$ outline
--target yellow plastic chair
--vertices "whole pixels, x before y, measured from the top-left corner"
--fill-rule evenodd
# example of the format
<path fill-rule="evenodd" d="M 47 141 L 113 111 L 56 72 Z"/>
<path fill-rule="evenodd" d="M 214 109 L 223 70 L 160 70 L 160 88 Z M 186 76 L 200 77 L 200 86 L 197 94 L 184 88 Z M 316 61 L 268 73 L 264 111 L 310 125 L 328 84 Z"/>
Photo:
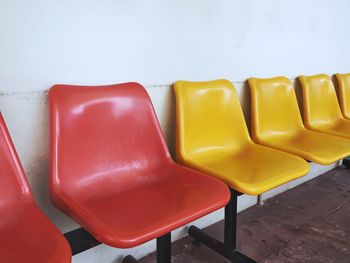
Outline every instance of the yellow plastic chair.
<path fill-rule="evenodd" d="M 197 228 L 191 226 L 188 233 L 222 255 L 234 262 L 255 262 L 247 260 L 245 256 L 236 251 L 236 221 L 232 216 L 237 213 L 237 196 L 241 193 L 257 195 L 306 174 L 310 170 L 307 162 L 297 156 L 256 144 L 251 139 L 243 115 L 238 96 L 233 85 L 228 80 L 217 80 L 206 82 L 193 82 L 177 81 L 174 86 L 176 98 L 177 126 L 177 160 L 185 165 L 213 176 L 225 182 L 231 189 L 231 200 L 225 210 L 225 242 L 219 246 L 214 245 L 220 241 L 214 240 Z"/>
<path fill-rule="evenodd" d="M 321 75 L 309 76 L 300 76 L 299 79 L 301 84 L 303 96 L 303 109 L 304 123 L 307 128 L 313 130 L 331 134 L 343 137 L 350 138 L 350 120 L 345 119 L 342 114 L 339 106 L 335 88 L 331 79 L 328 75 L 320 74 Z"/>
<path fill-rule="evenodd" d="M 256 144 L 251 139 L 243 115 L 238 96 L 232 84 L 224 79 L 206 82 L 188 82 L 182 81 L 176 82 L 174 86 L 176 95 L 177 123 L 177 158 L 181 163 L 219 178 L 232 188 L 242 193 L 256 195 L 262 193 L 303 175 L 308 172 L 308 164 L 299 157 Z"/>
<path fill-rule="evenodd" d="M 346 119 L 350 119 L 350 73 L 348 74 L 342 74 L 336 73 L 338 74 L 335 74 L 338 84 L 339 88 L 339 99 L 341 110 L 343 115 Z"/>
<path fill-rule="evenodd" d="M 284 77 L 278 77 L 274 78 L 264 79 L 253 78 L 249 79 L 249 84 L 251 89 L 252 125 L 252 137 L 257 143 L 298 155 L 304 159 L 325 165 L 332 163 L 345 157 L 350 154 L 350 140 L 343 138 L 323 133 L 308 130 L 304 127 L 298 105 L 294 89 L 290 81 Z"/>

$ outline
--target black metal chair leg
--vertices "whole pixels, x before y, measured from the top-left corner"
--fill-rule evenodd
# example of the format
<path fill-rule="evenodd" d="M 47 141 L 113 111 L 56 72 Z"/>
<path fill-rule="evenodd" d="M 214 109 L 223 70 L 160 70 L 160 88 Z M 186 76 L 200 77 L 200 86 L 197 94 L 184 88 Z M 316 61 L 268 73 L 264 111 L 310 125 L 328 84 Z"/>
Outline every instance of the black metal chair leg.
<path fill-rule="evenodd" d="M 171 261 L 171 232 L 168 233 L 158 238 L 157 239 L 157 263 L 170 263 Z"/>
<path fill-rule="evenodd" d="M 229 255 L 236 249 L 236 239 L 237 217 L 237 207 L 238 193 L 232 190 L 231 191 L 231 198 L 228 204 L 226 205 L 225 210 L 225 214 L 224 235 L 224 245 L 225 249 L 224 249 L 226 254 Z"/>
<path fill-rule="evenodd" d="M 137 263 L 138 262 L 133 256 L 129 255 L 127 256 L 123 259 L 122 263 Z"/>
<path fill-rule="evenodd" d="M 157 263 L 171 263 L 171 232 L 168 233 L 158 238 L 157 239 Z M 138 262 L 133 256 L 129 255 L 125 257 L 122 262 L 125 263 L 134 263 Z"/>
<path fill-rule="evenodd" d="M 342 164 L 344 165 L 346 169 L 349 169 L 350 167 L 350 157 L 347 157 L 342 160 Z"/>
<path fill-rule="evenodd" d="M 228 259 L 232 262 L 237 263 L 255 263 L 257 262 L 241 253 L 236 250 L 236 238 L 237 216 L 237 198 L 241 194 L 231 189 L 231 198 L 229 202 L 225 208 L 225 222 L 224 243 L 214 238 L 207 234 L 203 231 L 194 226 L 191 226 L 188 233 L 197 240 L 201 242 L 205 245 L 212 249 L 217 253 L 223 256 Z"/>

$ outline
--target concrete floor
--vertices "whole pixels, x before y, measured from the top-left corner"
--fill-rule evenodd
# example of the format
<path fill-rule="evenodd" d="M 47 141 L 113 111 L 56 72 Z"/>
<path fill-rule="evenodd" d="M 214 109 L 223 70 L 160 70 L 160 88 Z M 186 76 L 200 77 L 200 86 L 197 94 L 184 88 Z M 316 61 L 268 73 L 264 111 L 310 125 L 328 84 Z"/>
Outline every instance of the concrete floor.
<path fill-rule="evenodd" d="M 271 263 L 333 263 L 350 263 L 350 171 L 343 168 L 337 168 L 311 181 L 268 200 L 265 205 L 260 207 L 256 206 L 248 209 L 238 215 L 238 249 L 258 262 Z M 193 241 L 192 237 L 187 237 L 172 244 L 172 263 L 179 263 L 210 263 L 219 263 L 227 261 L 205 246 Z M 223 238 L 223 222 L 219 222 L 205 229 L 207 232 L 219 239 Z M 156 262 L 154 253 L 140 260 L 141 263 L 147 263 Z"/>

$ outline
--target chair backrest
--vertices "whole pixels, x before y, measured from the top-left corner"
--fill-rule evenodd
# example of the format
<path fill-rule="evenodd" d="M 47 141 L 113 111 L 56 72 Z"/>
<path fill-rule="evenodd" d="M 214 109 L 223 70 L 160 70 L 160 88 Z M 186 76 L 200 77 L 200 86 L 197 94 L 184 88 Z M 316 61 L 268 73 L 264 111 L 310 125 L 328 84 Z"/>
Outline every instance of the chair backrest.
<path fill-rule="evenodd" d="M 126 191 L 139 183 L 149 182 L 148 180 L 156 179 L 161 175 L 153 172 L 155 167 L 167 161 L 172 162 L 166 146 L 150 99 L 145 89 L 139 83 L 125 83 L 108 86 L 96 86 L 90 87 L 82 86 L 56 85 L 49 91 L 51 120 L 51 167 L 50 186 L 51 198 L 56 206 L 62 205 L 62 198 L 66 195 L 79 200 Z"/>
<path fill-rule="evenodd" d="M 249 83 L 251 91 L 252 123 L 252 136 L 255 141 L 260 142 L 275 138 L 275 139 L 295 136 L 298 132 L 304 128 L 295 92 L 291 82 L 286 77 L 276 77 L 263 79 L 255 78 L 249 78 Z"/>
<path fill-rule="evenodd" d="M 20 210 L 23 204 L 30 203 L 34 202 L 30 188 L 25 174 L 8 131 L 4 120 L 0 112 L 0 177 L 1 181 L 0 186 L 0 212 L 2 216 L 0 218 L 0 225 L 6 214 L 14 214 L 15 210 Z"/>
<path fill-rule="evenodd" d="M 348 74 L 342 74 L 336 73 L 338 74 L 335 74 L 338 84 L 339 88 L 339 100 L 342 112 L 344 117 L 348 119 L 350 119 L 350 73 Z"/>
<path fill-rule="evenodd" d="M 316 129 L 324 127 L 330 127 L 337 123 L 341 119 L 343 118 L 340 109 L 336 93 L 335 88 L 330 77 L 324 74 L 309 76 L 300 76 L 299 79 L 301 84 L 303 97 L 303 110 L 304 122 L 305 126 L 311 129 Z"/>
<path fill-rule="evenodd" d="M 249 133 L 247 129 L 237 93 L 232 83 L 226 80 L 215 80 L 207 82 L 192 82 L 180 81 L 176 82 L 174 86 L 176 98 L 177 126 L 177 159 L 184 161 L 196 155 L 198 156 L 215 153 L 217 155 L 224 155 L 232 153 L 239 150 L 242 146 L 250 140 Z"/>

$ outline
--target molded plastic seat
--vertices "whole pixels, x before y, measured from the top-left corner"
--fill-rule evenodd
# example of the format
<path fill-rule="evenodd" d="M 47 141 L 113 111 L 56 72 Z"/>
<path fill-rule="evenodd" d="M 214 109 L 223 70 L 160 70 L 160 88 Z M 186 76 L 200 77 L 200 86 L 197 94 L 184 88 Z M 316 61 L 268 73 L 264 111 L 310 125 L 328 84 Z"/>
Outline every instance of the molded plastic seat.
<path fill-rule="evenodd" d="M 303 107 L 304 123 L 307 128 L 313 130 L 331 134 L 343 137 L 350 138 L 350 120 L 345 119 L 342 114 L 339 106 L 335 88 L 331 79 L 329 76 L 322 74 L 321 75 L 309 76 L 300 76 L 299 79 L 302 87 L 303 95 Z"/>
<path fill-rule="evenodd" d="M 124 248 L 132 247 L 161 236 L 173 230 L 220 208 L 225 206 L 229 200 L 230 194 L 227 186 L 218 180 L 174 163 L 170 156 L 163 138 L 150 100 L 144 88 L 135 82 L 109 86 L 87 87 L 56 85 L 50 90 L 51 124 L 51 176 L 50 183 L 51 195 L 54 205 L 73 218 L 99 241 L 115 247 Z"/>
<path fill-rule="evenodd" d="M 307 160 L 316 162 L 324 165 L 332 163 L 345 157 L 350 154 L 350 140 L 340 137 L 318 132 L 308 130 L 304 127 L 299 109 L 297 100 L 294 89 L 290 81 L 284 77 L 278 77 L 274 78 L 264 79 L 253 78 L 249 79 L 249 84 L 251 89 L 252 107 L 252 138 L 258 143 L 298 155 Z"/>
<path fill-rule="evenodd" d="M 342 74 L 336 73 L 338 74 L 335 74 L 338 84 L 339 88 L 339 99 L 341 110 L 343 115 L 346 119 L 350 119 L 350 73 L 348 74 Z"/>
<path fill-rule="evenodd" d="M 299 157 L 281 151 L 255 144 L 250 138 L 243 115 L 238 96 L 233 85 L 228 80 L 216 80 L 207 82 L 193 82 L 177 81 L 174 86 L 176 96 L 177 114 L 177 157 L 180 162 L 188 166 L 215 176 L 232 188 L 242 193 L 254 195 L 260 194 L 277 186 L 302 176 L 308 172 L 309 167 L 306 161 Z"/>
<path fill-rule="evenodd" d="M 59 231 L 39 209 L 35 203 L 28 183 L 24 172 L 19 160 L 2 116 L 0 112 L 0 176 L 1 180 L 0 189 L 0 263 L 15 263 L 19 262 L 38 263 L 50 262 L 51 263 L 66 263 L 71 262 L 71 252 L 69 244 L 64 237 Z"/>

